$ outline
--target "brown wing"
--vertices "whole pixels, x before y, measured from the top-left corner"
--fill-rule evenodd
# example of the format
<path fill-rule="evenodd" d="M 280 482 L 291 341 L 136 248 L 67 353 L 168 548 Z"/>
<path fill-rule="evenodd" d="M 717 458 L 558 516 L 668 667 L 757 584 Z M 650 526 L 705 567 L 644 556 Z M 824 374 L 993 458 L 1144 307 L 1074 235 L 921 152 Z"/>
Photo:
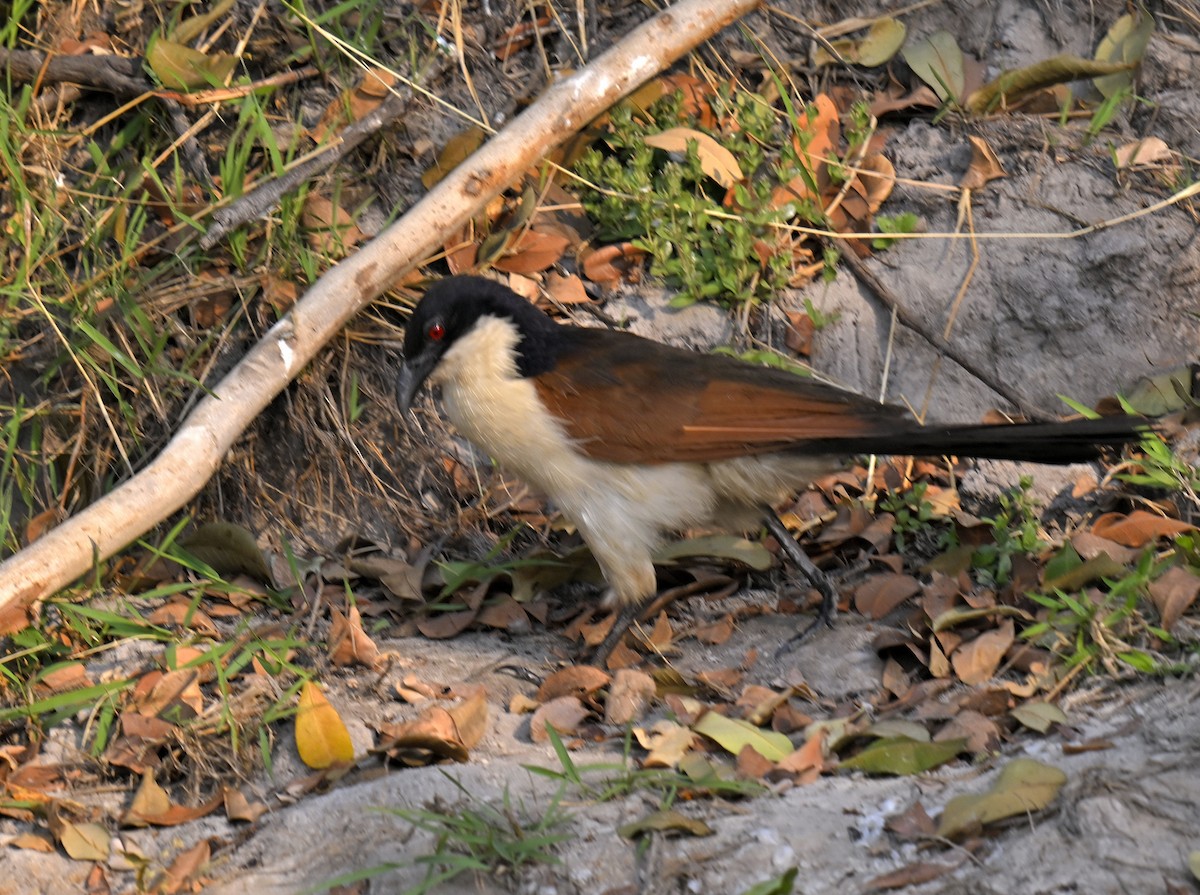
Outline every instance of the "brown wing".
<path fill-rule="evenodd" d="M 667 346 L 626 333 L 568 328 L 554 369 L 533 377 L 538 393 L 550 412 L 563 421 L 568 433 L 590 458 L 619 462 L 709 461 L 786 450 L 822 453 L 857 451 L 854 442 L 914 428 L 916 424 L 903 410 L 779 370 L 755 366 L 726 357 L 701 354 Z"/>

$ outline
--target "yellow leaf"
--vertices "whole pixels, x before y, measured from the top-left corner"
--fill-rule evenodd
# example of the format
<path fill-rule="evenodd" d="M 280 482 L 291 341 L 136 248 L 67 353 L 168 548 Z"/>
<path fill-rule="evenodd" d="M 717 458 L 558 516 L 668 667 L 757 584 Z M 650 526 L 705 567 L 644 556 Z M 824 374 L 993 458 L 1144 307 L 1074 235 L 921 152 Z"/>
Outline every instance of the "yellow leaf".
<path fill-rule="evenodd" d="M 697 147 L 697 153 L 702 170 L 721 186 L 728 188 L 745 177 L 736 159 L 731 152 L 710 136 L 694 129 L 681 127 L 675 127 L 645 138 L 646 145 L 674 153 L 686 153 L 690 143 L 695 142 Z"/>
<path fill-rule="evenodd" d="M 320 770 L 337 763 L 350 762 L 354 756 L 353 747 L 347 728 L 334 707 L 327 700 L 317 685 L 310 681 L 305 683 L 301 692 L 295 726 L 297 749 L 302 760 L 308 767 Z"/>

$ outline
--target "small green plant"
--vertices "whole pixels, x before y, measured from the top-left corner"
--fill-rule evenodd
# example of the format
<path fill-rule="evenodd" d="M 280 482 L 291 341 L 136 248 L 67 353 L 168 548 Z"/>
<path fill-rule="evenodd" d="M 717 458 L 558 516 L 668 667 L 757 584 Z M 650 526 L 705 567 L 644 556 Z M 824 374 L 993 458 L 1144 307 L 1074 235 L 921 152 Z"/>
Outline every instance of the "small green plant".
<path fill-rule="evenodd" d="M 1157 569 L 1153 551 L 1144 552 L 1133 572 L 1118 579 L 1103 579 L 1108 590 L 1092 587 L 1072 594 L 1056 588 L 1049 593 L 1029 593 L 1028 597 L 1048 611 L 1044 619 L 1025 628 L 1021 637 L 1049 647 L 1070 667 L 1082 666 L 1093 671 L 1101 664 L 1112 674 L 1118 671 L 1118 662 L 1144 673 L 1159 671 L 1160 661 L 1148 652 L 1127 642 L 1142 630 L 1165 642 L 1172 640 L 1167 632 L 1144 623 L 1138 610 Z"/>
<path fill-rule="evenodd" d="M 936 518 L 934 505 L 925 498 L 929 485 L 924 482 L 917 482 L 909 489 L 890 492 L 882 496 L 879 502 L 880 508 L 894 515 L 893 532 L 896 550 L 901 553 L 907 552 L 917 541 L 930 542 L 939 551 L 955 546 L 957 538 L 953 528 L 944 520 Z"/>
<path fill-rule="evenodd" d="M 574 167 L 585 182 L 579 197 L 603 240 L 631 240 L 650 255 L 650 272 L 678 287 L 677 307 L 706 298 L 728 304 L 765 299 L 786 284 L 792 268 L 789 252 L 770 248 L 778 245 L 778 227 L 797 212 L 808 221 L 821 222 L 824 214 L 808 201 L 802 210 L 773 201 L 775 190 L 801 176 L 802 167 L 788 126 L 762 98 L 746 92 L 732 97 L 726 89 L 715 101 L 738 126 L 708 133 L 739 163 L 745 179 L 732 187 L 731 199 L 737 214 L 729 214 L 725 189 L 704 172 L 697 142 L 690 142 L 682 158 L 650 147 L 644 139 L 681 124 L 699 131 L 698 123 L 682 111 L 682 92 L 658 100 L 643 117 L 627 104 L 613 109 L 605 150 L 590 149 Z"/>
<path fill-rule="evenodd" d="M 881 233 L 888 234 L 907 234 L 916 232 L 919 219 L 916 214 L 908 211 L 894 215 L 880 215 L 876 217 L 876 226 Z M 897 241 L 893 238 L 881 237 L 873 240 L 871 245 L 878 250 L 886 250 Z"/>
<path fill-rule="evenodd" d="M 567 828 L 571 815 L 562 805 L 562 789 L 555 793 L 544 810 L 532 811 L 514 804 L 506 787 L 500 805 L 490 804 L 473 795 L 456 779 L 447 774 L 447 778 L 461 791 L 465 801 L 454 805 L 435 804 L 425 809 L 384 809 L 388 812 L 435 836 L 433 852 L 415 859 L 415 863 L 426 868 L 425 878 L 417 885 L 406 890 L 405 895 L 423 895 L 438 886 L 465 873 L 486 874 L 493 878 L 511 874 L 531 865 L 561 863 L 553 848 L 573 837 Z"/>
<path fill-rule="evenodd" d="M 982 519 L 992 530 L 993 542 L 978 547 L 972 555 L 972 564 L 979 582 L 991 586 L 1001 586 L 1011 579 L 1013 556 L 1034 553 L 1043 543 L 1040 535 L 1035 503 L 1029 492 L 1032 485 L 1032 478 L 1023 475 L 1016 489 L 999 497 L 1000 508 L 994 516 Z"/>
<path fill-rule="evenodd" d="M 1137 462 L 1138 472 L 1119 472 L 1116 477 L 1131 484 L 1183 493 L 1193 504 L 1200 505 L 1200 468 L 1181 459 L 1161 437 L 1151 432 L 1142 439 L 1140 447 L 1145 456 Z"/>

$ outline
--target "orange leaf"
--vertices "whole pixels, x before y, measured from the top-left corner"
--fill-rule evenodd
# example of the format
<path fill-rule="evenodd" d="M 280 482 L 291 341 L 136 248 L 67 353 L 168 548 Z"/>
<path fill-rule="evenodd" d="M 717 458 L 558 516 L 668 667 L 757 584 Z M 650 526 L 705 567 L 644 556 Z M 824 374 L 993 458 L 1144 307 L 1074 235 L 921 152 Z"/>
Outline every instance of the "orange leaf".
<path fill-rule="evenodd" d="M 999 628 L 984 633 L 954 651 L 951 660 L 955 672 L 963 683 L 970 685 L 979 684 L 991 678 L 1008 649 L 1012 646 L 1015 638 L 1014 626 L 1011 619 L 1007 619 Z"/>
<path fill-rule="evenodd" d="M 1096 520 L 1093 526 L 1093 533 L 1128 547 L 1141 547 L 1164 536 L 1170 536 L 1194 530 L 1195 526 L 1181 521 L 1154 514 L 1144 510 L 1135 510 L 1126 516 L 1116 513 L 1104 514 Z"/>
<path fill-rule="evenodd" d="M 855 590 L 855 605 L 859 612 L 871 619 L 878 619 L 883 617 L 910 597 L 920 592 L 921 588 L 920 583 L 912 576 L 896 573 L 886 573 L 871 577 Z"/>
<path fill-rule="evenodd" d="M 354 752 L 349 733 L 337 710 L 330 704 L 317 685 L 311 681 L 306 681 L 301 691 L 295 723 L 295 735 L 300 758 L 308 767 L 319 770 L 327 768 L 336 763 L 346 763 L 353 760 Z"/>
<path fill-rule="evenodd" d="M 328 642 L 328 651 L 333 664 L 339 666 L 358 664 L 373 668 L 379 668 L 383 661 L 377 646 L 362 628 L 361 617 L 357 606 L 351 605 L 346 616 L 335 609 L 331 610 L 331 626 Z"/>
<path fill-rule="evenodd" d="M 544 233 L 534 229 L 528 229 L 521 236 L 508 250 L 505 255 L 493 262 L 494 267 L 505 272 L 520 274 L 530 274 L 545 270 L 557 262 L 563 255 L 570 243 L 567 237 L 556 234 Z"/>
<path fill-rule="evenodd" d="M 545 703 L 564 696 L 587 697 L 608 685 L 612 679 L 610 675 L 598 668 L 591 666 L 570 666 L 553 673 L 543 682 L 536 695 L 539 702 Z"/>

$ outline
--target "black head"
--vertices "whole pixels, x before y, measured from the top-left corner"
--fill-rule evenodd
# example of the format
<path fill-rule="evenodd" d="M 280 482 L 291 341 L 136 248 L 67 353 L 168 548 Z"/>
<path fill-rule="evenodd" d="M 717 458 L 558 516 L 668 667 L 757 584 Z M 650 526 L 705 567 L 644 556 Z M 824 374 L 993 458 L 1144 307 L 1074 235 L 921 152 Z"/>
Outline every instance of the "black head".
<path fill-rule="evenodd" d="M 402 412 L 407 410 L 420 387 L 450 347 L 470 331 L 481 318 L 488 316 L 511 320 L 521 336 L 517 349 L 517 366 L 521 376 L 532 376 L 552 367 L 558 326 L 528 301 L 500 283 L 476 276 L 451 276 L 431 286 L 416 307 L 406 327 L 404 343 L 404 360 L 397 382 L 397 399 Z"/>

